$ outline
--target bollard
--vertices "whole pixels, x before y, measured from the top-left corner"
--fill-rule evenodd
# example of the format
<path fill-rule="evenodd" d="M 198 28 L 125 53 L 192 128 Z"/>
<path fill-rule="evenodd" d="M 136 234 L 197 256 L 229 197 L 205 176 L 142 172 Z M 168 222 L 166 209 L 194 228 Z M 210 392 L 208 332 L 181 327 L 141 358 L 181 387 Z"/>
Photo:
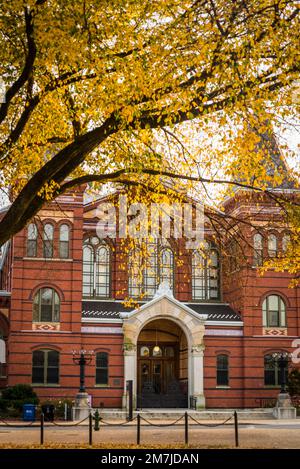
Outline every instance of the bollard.
<path fill-rule="evenodd" d="M 140 420 L 141 418 L 139 413 L 137 416 L 137 445 L 140 445 Z"/>
<path fill-rule="evenodd" d="M 44 415 L 45 414 L 41 413 L 40 420 L 40 445 L 43 445 L 44 443 Z"/>
<path fill-rule="evenodd" d="M 97 408 L 94 414 L 95 423 L 94 428 L 95 431 L 99 431 L 99 427 L 100 415 L 98 410 Z"/>
<path fill-rule="evenodd" d="M 238 447 L 239 447 L 239 443 L 238 426 L 238 418 L 237 411 L 234 411 L 234 419 L 235 435 L 235 446 Z"/>
<path fill-rule="evenodd" d="M 185 412 L 185 443 L 187 446 L 189 442 L 188 433 L 188 414 L 189 413 Z"/>
<path fill-rule="evenodd" d="M 89 418 L 89 445 L 92 446 L 92 437 L 93 423 L 93 419 L 92 414 L 90 411 Z"/>

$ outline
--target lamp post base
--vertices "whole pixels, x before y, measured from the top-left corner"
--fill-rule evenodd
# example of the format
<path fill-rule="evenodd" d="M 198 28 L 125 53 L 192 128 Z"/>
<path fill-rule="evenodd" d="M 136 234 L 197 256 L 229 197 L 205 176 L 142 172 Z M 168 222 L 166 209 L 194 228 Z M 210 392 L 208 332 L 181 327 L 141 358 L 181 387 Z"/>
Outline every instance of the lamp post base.
<path fill-rule="evenodd" d="M 277 419 L 295 419 L 296 417 L 296 408 L 292 406 L 290 395 L 287 393 L 279 393 L 277 400 L 276 406 L 273 410 L 273 416 Z"/>
<path fill-rule="evenodd" d="M 91 409 L 89 401 L 89 394 L 85 392 L 79 392 L 76 396 L 75 400 L 75 404 L 72 408 L 72 419 L 75 420 L 82 420 L 88 417 Z"/>

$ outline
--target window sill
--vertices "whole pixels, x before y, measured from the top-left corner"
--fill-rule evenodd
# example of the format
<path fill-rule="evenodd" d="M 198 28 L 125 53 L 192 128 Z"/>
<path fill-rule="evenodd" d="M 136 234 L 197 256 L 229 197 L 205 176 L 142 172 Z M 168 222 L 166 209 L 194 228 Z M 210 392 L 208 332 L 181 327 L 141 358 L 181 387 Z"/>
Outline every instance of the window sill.
<path fill-rule="evenodd" d="M 227 385 L 218 385 L 217 384 L 216 389 L 231 389 L 231 387 Z"/>
<path fill-rule="evenodd" d="M 73 259 L 71 258 L 54 258 L 46 257 L 48 258 L 42 257 L 23 257 L 23 260 L 38 261 L 46 261 L 65 262 L 73 262 Z"/>
<path fill-rule="evenodd" d="M 49 324 L 54 325 L 60 325 L 60 322 L 45 321 L 41 322 L 43 321 L 34 321 L 31 323 L 38 325 L 45 325 Z"/>
<path fill-rule="evenodd" d="M 104 385 L 100 384 L 97 384 L 93 387 L 96 388 L 105 388 L 109 389 L 111 387 L 107 384 L 102 384 Z"/>
<path fill-rule="evenodd" d="M 62 386 L 59 384 L 46 384 L 36 383 L 38 384 L 32 383 L 32 387 L 36 387 L 47 388 L 45 387 L 58 388 Z"/>
<path fill-rule="evenodd" d="M 264 389 L 279 389 L 282 387 L 279 385 L 264 385 Z"/>

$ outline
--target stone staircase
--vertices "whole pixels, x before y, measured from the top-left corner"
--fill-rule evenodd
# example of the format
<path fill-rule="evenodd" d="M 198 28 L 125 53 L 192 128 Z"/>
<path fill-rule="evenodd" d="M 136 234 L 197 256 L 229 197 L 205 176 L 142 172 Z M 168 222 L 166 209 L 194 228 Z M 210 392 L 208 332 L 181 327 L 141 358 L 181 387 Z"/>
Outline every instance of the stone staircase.
<path fill-rule="evenodd" d="M 145 382 L 142 393 L 137 399 L 137 406 L 140 410 L 144 409 L 153 408 L 153 409 L 158 408 L 187 408 L 187 396 L 183 393 L 178 381 L 174 380 L 168 384 L 166 393 L 159 393 L 152 382 Z"/>

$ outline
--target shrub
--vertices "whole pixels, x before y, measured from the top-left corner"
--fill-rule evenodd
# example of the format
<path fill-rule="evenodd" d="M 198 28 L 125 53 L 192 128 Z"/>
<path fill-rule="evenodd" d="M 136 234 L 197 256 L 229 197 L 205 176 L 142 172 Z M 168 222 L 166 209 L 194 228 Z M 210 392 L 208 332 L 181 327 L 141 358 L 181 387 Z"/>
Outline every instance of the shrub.
<path fill-rule="evenodd" d="M 19 400 L 34 399 L 38 401 L 37 395 L 31 386 L 27 384 L 17 384 L 17 385 L 3 389 L 2 394 L 2 399 L 9 400 Z M 27 402 L 30 403 L 32 402 Z"/>
<path fill-rule="evenodd" d="M 288 378 L 288 390 L 291 396 L 300 396 L 300 370 L 295 368 L 289 373 Z"/>
<path fill-rule="evenodd" d="M 0 400 L 0 411 L 6 414 L 11 417 L 16 417 L 21 415 L 24 404 L 31 404 L 38 405 L 39 400 L 35 392 L 30 385 L 23 384 L 19 384 L 12 387 L 6 388 L 2 390 L 2 397 Z"/>

